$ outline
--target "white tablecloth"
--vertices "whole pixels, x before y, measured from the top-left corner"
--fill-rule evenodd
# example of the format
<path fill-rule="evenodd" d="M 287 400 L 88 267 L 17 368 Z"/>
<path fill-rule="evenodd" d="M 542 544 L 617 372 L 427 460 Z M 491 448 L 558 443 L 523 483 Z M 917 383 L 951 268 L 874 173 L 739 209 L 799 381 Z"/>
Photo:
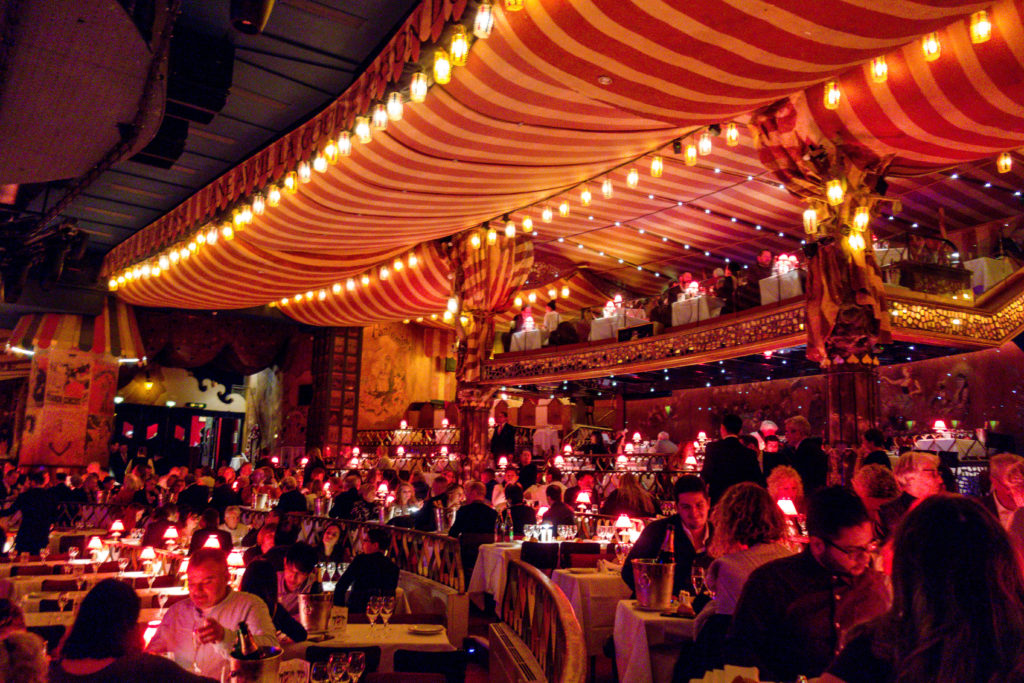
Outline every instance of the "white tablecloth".
<path fill-rule="evenodd" d="M 153 603 L 152 597 L 157 595 L 164 594 L 171 596 L 188 596 L 188 591 L 183 587 L 179 587 L 147 589 L 149 588 L 136 589 L 136 593 L 140 598 L 144 607 L 151 607 Z M 30 594 L 23 598 L 19 604 L 23 609 L 27 613 L 40 611 L 40 603 L 44 600 L 56 601 L 61 592 L 39 592 Z M 65 592 L 70 600 L 74 600 L 77 605 L 84 598 L 88 591 L 75 591 Z M 170 600 L 167 605 L 171 604 Z"/>
<path fill-rule="evenodd" d="M 973 458 L 980 458 L 986 455 L 986 448 L 981 442 L 970 439 L 938 438 L 937 439 L 926 438 L 915 441 L 915 448 L 918 450 L 934 452 L 943 451 L 950 451 L 955 452 L 962 458 L 970 457 Z"/>
<path fill-rule="evenodd" d="M 719 315 L 724 304 L 722 300 L 716 297 L 706 296 L 700 296 L 674 302 L 671 307 L 672 315 L 672 325 L 676 326 L 699 322 Z"/>
<path fill-rule="evenodd" d="M 1009 258 L 994 259 L 987 256 L 966 261 L 964 265 L 971 273 L 971 287 L 975 293 L 979 294 L 990 289 L 1015 271 L 1015 267 Z"/>
<path fill-rule="evenodd" d="M 557 451 L 560 444 L 560 439 L 558 430 L 549 427 L 536 429 L 533 436 L 533 447 L 537 455 L 551 451 Z"/>
<path fill-rule="evenodd" d="M 596 341 L 610 339 L 616 339 L 618 331 L 622 328 L 645 324 L 649 321 L 643 317 L 645 312 L 641 309 L 627 309 L 619 308 L 612 316 L 597 318 L 592 321 L 589 341 Z"/>
<path fill-rule="evenodd" d="M 523 330 L 512 334 L 510 350 L 512 352 L 532 350 L 541 348 L 542 342 L 542 332 L 539 328 L 532 330 Z"/>
<path fill-rule="evenodd" d="M 32 593 L 42 592 L 43 581 L 52 579 L 74 581 L 74 575 L 59 575 L 12 577 L 3 580 L 11 583 L 12 587 L 11 599 L 16 602 Z M 95 574 L 88 569 L 83 577 L 90 588 L 101 580 L 107 578 L 117 578 L 121 575 L 117 572 L 106 572 Z M 136 578 L 146 576 L 143 572 L 129 572 L 124 573 L 125 578 Z"/>
<path fill-rule="evenodd" d="M 76 612 L 66 611 L 68 612 L 31 612 L 25 614 L 26 625 L 30 627 L 35 627 L 62 624 L 69 627 L 73 623 Z M 140 611 L 139 623 L 144 623 L 157 620 L 160 610 L 156 609 L 145 608 Z"/>
<path fill-rule="evenodd" d="M 801 271 L 797 269 L 782 275 L 774 276 L 760 280 L 759 283 L 762 305 L 789 299 L 804 294 L 800 278 Z"/>
<path fill-rule="evenodd" d="M 512 559 L 519 559 L 521 555 L 521 548 L 519 543 L 512 545 L 484 544 L 480 546 L 477 560 L 472 573 L 467 591 L 472 598 L 475 594 L 479 606 L 479 597 L 483 592 L 492 595 L 498 606 L 499 611 L 506 580 L 508 562 Z"/>
<path fill-rule="evenodd" d="M 681 642 L 694 639 L 695 633 L 695 622 L 691 619 L 664 617 L 656 612 L 647 612 L 637 609 L 635 600 L 622 600 L 616 608 L 614 624 L 614 639 L 619 680 L 634 683 L 647 683 L 671 681 L 673 671 L 652 671 L 651 647 L 667 643 Z"/>
<path fill-rule="evenodd" d="M 370 624 L 347 624 L 343 634 L 322 642 L 311 642 L 293 643 L 285 645 L 282 660 L 305 658 L 306 648 L 310 646 L 333 647 L 370 647 L 375 646 L 381 648 L 381 660 L 377 672 L 388 673 L 394 671 L 394 654 L 397 649 L 414 650 L 426 652 L 443 652 L 456 650 L 449 641 L 446 630 L 442 628 L 437 634 L 417 635 L 410 632 L 411 626 L 406 624 L 391 624 L 386 632 L 379 621 L 373 628 L 372 635 Z"/>
<path fill-rule="evenodd" d="M 49 538 L 49 542 L 48 547 L 51 553 L 56 554 L 60 552 L 59 547 L 61 539 L 68 536 L 84 536 L 86 543 L 93 536 L 106 537 L 109 532 L 105 529 L 100 529 L 95 529 L 68 530 L 58 531 L 51 531 Z"/>
<path fill-rule="evenodd" d="M 601 654 L 604 644 L 613 631 L 616 608 L 619 602 L 629 598 L 631 592 L 618 572 L 600 572 L 596 570 L 556 570 L 552 576 L 552 582 L 561 589 L 570 602 L 583 630 L 588 655 L 593 656 Z"/>

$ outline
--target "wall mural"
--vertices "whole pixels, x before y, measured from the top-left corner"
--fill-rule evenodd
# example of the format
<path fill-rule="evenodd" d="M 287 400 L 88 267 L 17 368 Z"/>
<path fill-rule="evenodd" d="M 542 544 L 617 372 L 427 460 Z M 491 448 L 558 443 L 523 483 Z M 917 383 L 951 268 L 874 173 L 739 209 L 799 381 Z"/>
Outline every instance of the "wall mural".
<path fill-rule="evenodd" d="M 939 418 L 949 425 L 955 420 L 959 427 L 973 429 L 988 426 L 994 431 L 1014 435 L 1018 450 L 1024 449 L 1024 352 L 1012 342 L 999 348 L 881 368 L 879 372 L 883 427 L 891 433 L 906 431 L 910 420 L 914 432 L 925 430 Z M 730 411 L 744 418 L 745 430 L 752 431 L 765 418 L 781 425 L 786 418 L 796 414 L 805 415 L 814 426 L 824 425 L 824 382 L 821 376 L 675 391 L 669 399 L 646 399 L 626 402 L 627 426 L 652 436 L 667 430 L 674 441 L 693 439 L 700 430 L 717 439 L 720 416 Z M 615 408 L 610 401 L 598 401 L 596 412 L 610 427 Z M 985 392 L 976 390 L 984 382 Z"/>
<path fill-rule="evenodd" d="M 371 325 L 364 330 L 360 384 L 359 430 L 394 428 L 403 419 L 411 403 L 438 400 L 450 401 L 454 399 L 454 372 L 445 372 L 444 358 L 451 355 L 449 350 L 436 342 L 437 331 L 410 324 Z"/>
<path fill-rule="evenodd" d="M 311 363 L 312 359 L 312 334 L 296 333 L 289 340 L 280 366 L 273 366 L 246 378 L 246 438 L 253 425 L 259 425 L 261 447 L 273 449 L 284 447 L 302 448 L 306 444 L 306 425 L 309 406 L 300 401 L 300 387 L 312 385 Z"/>

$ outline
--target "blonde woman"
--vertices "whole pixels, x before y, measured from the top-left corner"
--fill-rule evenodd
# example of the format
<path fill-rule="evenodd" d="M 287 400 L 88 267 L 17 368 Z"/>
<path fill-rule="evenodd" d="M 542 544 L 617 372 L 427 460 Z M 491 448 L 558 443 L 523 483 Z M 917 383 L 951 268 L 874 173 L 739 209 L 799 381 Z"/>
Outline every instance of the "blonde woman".
<path fill-rule="evenodd" d="M 780 465 L 773 468 L 767 479 L 767 490 L 772 499 L 777 503 L 782 499 L 790 499 L 799 512 L 804 512 L 804 492 L 801 478 L 795 467 Z"/>
<path fill-rule="evenodd" d="M 616 516 L 624 514 L 630 517 L 655 517 L 658 513 L 658 508 L 653 496 L 642 487 L 632 473 L 625 473 L 620 476 L 617 488 L 611 492 L 600 509 L 601 515 Z"/>
<path fill-rule="evenodd" d="M 891 535 L 907 512 L 921 500 L 942 491 L 942 480 L 938 470 L 940 461 L 936 454 L 920 451 L 909 451 L 901 456 L 893 469 L 893 474 L 902 492 L 896 499 L 879 507 L 879 538 L 884 541 Z"/>
<path fill-rule="evenodd" d="M 411 484 L 407 482 L 402 482 L 398 487 L 395 493 L 395 499 L 389 508 L 387 517 L 389 520 L 394 518 L 413 514 L 419 510 L 420 506 L 416 501 L 415 490 Z"/>

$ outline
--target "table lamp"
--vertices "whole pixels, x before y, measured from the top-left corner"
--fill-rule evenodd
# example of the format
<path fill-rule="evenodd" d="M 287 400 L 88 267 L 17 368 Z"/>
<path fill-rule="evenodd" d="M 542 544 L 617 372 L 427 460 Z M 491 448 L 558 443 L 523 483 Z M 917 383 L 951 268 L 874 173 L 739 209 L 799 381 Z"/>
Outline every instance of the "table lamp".
<path fill-rule="evenodd" d="M 405 450 L 403 446 L 398 446 L 396 451 L 398 456 L 401 457 L 405 455 Z"/>
<path fill-rule="evenodd" d="M 408 426 L 407 420 L 404 419 L 400 421 L 399 428 L 401 430 L 405 430 L 409 427 Z"/>
<path fill-rule="evenodd" d="M 498 465 L 500 469 L 504 469 L 507 468 L 508 464 L 508 458 L 505 456 L 501 456 L 498 461 Z"/>
<path fill-rule="evenodd" d="M 153 573 L 153 562 L 157 557 L 154 549 L 150 546 L 145 546 L 140 553 L 139 558 L 143 563 L 144 571 L 147 573 Z"/>
<path fill-rule="evenodd" d="M 163 538 L 168 548 L 169 549 L 177 543 L 179 536 L 177 528 L 173 525 L 168 527 L 164 533 Z"/>
<path fill-rule="evenodd" d="M 441 446 L 440 450 L 440 454 L 443 456 L 447 456 L 449 452 L 449 450 L 447 446 Z"/>
<path fill-rule="evenodd" d="M 111 525 L 110 530 L 115 539 L 119 537 L 124 531 L 124 524 L 120 519 L 116 519 Z"/>
<path fill-rule="evenodd" d="M 93 536 L 88 543 L 87 548 L 91 553 L 94 562 L 100 562 L 100 555 L 104 547 L 102 542 L 98 536 Z"/>
<path fill-rule="evenodd" d="M 494 427 L 496 423 L 495 418 L 491 415 L 488 419 L 488 424 L 490 427 Z"/>
<path fill-rule="evenodd" d="M 798 513 L 794 503 L 791 499 L 783 498 L 777 502 L 778 507 L 779 507 L 785 516 L 795 517 Z"/>
<path fill-rule="evenodd" d="M 614 525 L 622 541 L 627 537 L 628 530 L 633 529 L 634 527 L 633 523 L 627 515 L 621 514 L 616 520 Z"/>
<path fill-rule="evenodd" d="M 554 458 L 553 462 L 556 467 L 560 468 L 564 467 L 565 461 L 562 455 L 558 455 Z"/>

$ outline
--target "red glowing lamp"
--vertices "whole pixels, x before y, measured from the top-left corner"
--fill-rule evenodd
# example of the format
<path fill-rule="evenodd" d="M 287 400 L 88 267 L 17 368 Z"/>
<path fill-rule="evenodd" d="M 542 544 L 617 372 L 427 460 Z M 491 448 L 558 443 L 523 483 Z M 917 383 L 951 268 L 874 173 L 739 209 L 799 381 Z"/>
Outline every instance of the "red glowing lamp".
<path fill-rule="evenodd" d="M 567 455 L 571 454 L 573 451 L 571 444 L 566 444 L 563 449 L 563 452 Z"/>
<path fill-rule="evenodd" d="M 88 544 L 87 548 L 92 551 L 97 550 L 102 550 L 103 546 L 102 542 L 98 536 L 93 536 L 90 540 Z"/>
<path fill-rule="evenodd" d="M 698 434 L 698 441 L 706 441 L 707 437 L 706 432 L 702 431 L 701 430 Z"/>
<path fill-rule="evenodd" d="M 349 463 L 349 467 L 352 468 L 358 468 L 360 463 L 358 457 L 352 457 Z"/>
<path fill-rule="evenodd" d="M 934 431 L 947 431 L 947 426 L 944 420 L 939 419 L 935 421 L 933 427 Z"/>
<path fill-rule="evenodd" d="M 580 491 L 577 496 L 576 501 L 577 505 L 590 505 L 592 502 L 591 494 L 587 491 Z"/>
<path fill-rule="evenodd" d="M 150 546 L 145 546 L 142 550 L 140 554 L 139 559 L 145 561 L 151 561 L 156 559 L 156 554 L 154 549 Z"/>
<path fill-rule="evenodd" d="M 402 430 L 406 430 L 408 426 L 408 422 L 404 419 L 400 421 L 400 423 L 399 428 Z"/>
<path fill-rule="evenodd" d="M 275 455 L 271 459 L 272 464 L 277 465 L 281 462 L 280 461 L 279 457 Z"/>
<path fill-rule="evenodd" d="M 787 498 L 783 498 L 777 501 L 778 506 L 786 516 L 791 516 L 789 517 L 797 516 L 798 512 L 793 501 Z"/>
<path fill-rule="evenodd" d="M 694 467 L 698 464 L 697 460 L 695 456 L 691 454 L 686 457 L 684 461 L 685 465 L 689 466 Z"/>
<path fill-rule="evenodd" d="M 308 457 L 302 457 L 300 461 L 301 466 L 305 467 L 308 463 L 309 461 Z"/>
<path fill-rule="evenodd" d="M 441 424 L 442 428 L 447 429 L 449 426 L 449 422 L 448 418 L 443 418 L 441 422 Z"/>
<path fill-rule="evenodd" d="M 229 567 L 236 568 L 241 568 L 245 566 L 243 553 L 239 550 L 232 550 L 229 554 L 227 559 Z"/>
<path fill-rule="evenodd" d="M 492 415 L 488 419 L 488 423 L 490 427 L 494 427 L 496 423 L 495 419 Z"/>
<path fill-rule="evenodd" d="M 633 523 L 627 515 L 623 514 L 616 519 L 615 526 L 618 529 L 628 529 L 633 528 Z"/>
<path fill-rule="evenodd" d="M 628 462 L 628 458 L 625 454 L 621 454 L 617 457 L 616 461 L 619 466 L 625 466 Z"/>
<path fill-rule="evenodd" d="M 403 446 L 398 446 L 397 449 L 397 455 L 400 456 L 404 456 L 405 452 L 405 450 Z"/>
<path fill-rule="evenodd" d="M 537 512 L 538 518 L 542 518 L 546 513 L 549 509 L 549 507 L 545 506 L 543 506 L 539 508 Z"/>
<path fill-rule="evenodd" d="M 361 451 L 359 447 L 353 447 L 352 451 L 352 455 L 357 457 L 361 455 Z"/>
<path fill-rule="evenodd" d="M 447 446 L 441 446 L 440 450 L 440 454 L 443 456 L 447 456 L 449 452 L 449 450 Z"/>
<path fill-rule="evenodd" d="M 215 535 L 210 535 L 205 542 L 202 547 L 205 548 L 212 548 L 221 549 L 222 547 L 220 542 Z"/>
<path fill-rule="evenodd" d="M 110 531 L 113 534 L 118 535 L 124 532 L 125 528 L 123 523 L 119 518 L 111 524 Z"/>
<path fill-rule="evenodd" d="M 164 533 L 163 538 L 166 541 L 175 541 L 179 538 L 178 529 L 174 526 L 169 526 Z"/>
<path fill-rule="evenodd" d="M 378 487 L 377 490 L 378 495 L 382 497 L 386 496 L 388 493 L 388 485 L 382 482 Z"/>
<path fill-rule="evenodd" d="M 508 458 L 505 456 L 501 456 L 498 461 L 498 466 L 503 469 L 507 468 L 508 464 Z"/>
<path fill-rule="evenodd" d="M 559 455 L 555 457 L 553 461 L 555 466 L 560 468 L 564 465 L 565 461 L 563 457 Z"/>

